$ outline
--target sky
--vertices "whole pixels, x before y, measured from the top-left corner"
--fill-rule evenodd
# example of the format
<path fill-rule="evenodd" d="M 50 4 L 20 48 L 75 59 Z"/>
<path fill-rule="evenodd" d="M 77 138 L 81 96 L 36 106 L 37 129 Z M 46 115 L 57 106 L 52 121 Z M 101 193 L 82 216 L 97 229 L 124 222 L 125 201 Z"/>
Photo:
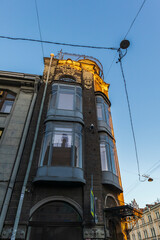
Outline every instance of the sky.
<path fill-rule="evenodd" d="M 159 15 L 160 4 L 160 0 L 146 0 L 144 6 L 127 36 L 127 38 L 130 42 L 127 55 L 122 59 L 131 108 L 138 153 L 139 159 L 140 171 L 141 175 L 149 173 L 154 181 L 150 183 L 149 181 L 139 182 L 138 175 L 136 157 L 124 86 L 119 64 L 117 62 L 118 56 L 114 59 L 116 52 L 109 50 L 101 50 L 55 45 L 43 44 L 45 57 L 49 57 L 51 53 L 57 54 L 62 49 L 63 52 L 82 54 L 92 56 L 99 59 L 103 66 L 105 82 L 110 83 L 109 97 L 112 104 L 111 108 L 114 131 L 115 135 L 120 168 L 124 193 L 125 202 L 129 203 L 135 198 L 140 207 L 144 207 L 146 204 L 155 202 L 160 196 L 160 190 L 159 186 L 160 180 L 160 110 L 159 106 L 160 100 L 160 72 L 159 68 L 160 38 L 160 13 Z M 41 29 L 42 39 L 51 41 L 87 45 L 114 47 L 119 47 L 120 43 L 124 38 L 143 1 L 144 0 L 98 0 L 63 0 L 59 1 L 47 0 L 45 1 L 37 0 L 38 11 Z M 1 36 L 19 37 L 40 39 L 36 12 L 35 1 L 31 0 L 1 0 L 0 15 L 0 20 L 1 24 L 0 31 Z M 36 74 L 43 75 L 43 57 L 41 44 L 37 43 L 20 41 L 14 41 L 0 38 L 0 70 Z M 142 176 L 140 180 L 146 180 Z"/>

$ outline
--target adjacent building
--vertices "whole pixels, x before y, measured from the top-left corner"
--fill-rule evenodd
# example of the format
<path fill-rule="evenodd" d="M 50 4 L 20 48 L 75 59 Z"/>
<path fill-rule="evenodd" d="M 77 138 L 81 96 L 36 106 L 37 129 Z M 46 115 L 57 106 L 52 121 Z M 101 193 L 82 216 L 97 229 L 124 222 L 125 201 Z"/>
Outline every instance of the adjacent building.
<path fill-rule="evenodd" d="M 47 240 L 54 239 L 58 240 L 85 239 L 126 239 L 126 226 L 122 219 L 127 217 L 124 201 L 115 140 L 110 109 L 111 105 L 108 94 L 109 84 L 104 82 L 102 66 L 98 60 L 90 57 L 75 55 L 68 56 L 62 53 L 59 57 L 44 58 L 44 71 L 43 76 L 6 72 L 0 72 L 0 151 L 1 155 L 0 164 L 1 169 L 0 174 L 0 200 L 1 206 L 0 227 L 1 239 L 31 239 Z"/>
<path fill-rule="evenodd" d="M 143 213 L 142 216 L 143 217 L 133 224 L 134 223 L 130 223 L 129 227 L 131 231 L 130 234 L 130 239 L 133 240 L 143 240 L 147 239 L 152 240 L 160 240 L 160 205 L 159 201 L 158 203 L 157 202 L 154 204 L 149 205 L 148 203 L 144 209 L 141 209 Z"/>

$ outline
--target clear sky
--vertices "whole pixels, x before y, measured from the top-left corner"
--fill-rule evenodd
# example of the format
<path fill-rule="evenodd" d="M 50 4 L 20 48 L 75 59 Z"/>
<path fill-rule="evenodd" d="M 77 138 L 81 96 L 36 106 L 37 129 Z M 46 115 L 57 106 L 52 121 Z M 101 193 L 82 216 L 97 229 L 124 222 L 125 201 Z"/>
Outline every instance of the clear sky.
<path fill-rule="evenodd" d="M 129 203 L 134 197 L 141 208 L 147 203 L 152 203 L 160 197 L 160 190 L 159 186 L 160 180 L 160 106 L 160 69 L 159 67 L 160 59 L 159 55 L 160 51 L 160 16 L 159 12 L 160 6 L 160 0 L 147 0 L 137 19 L 127 37 L 131 44 L 123 61 L 124 70 L 126 78 L 132 113 L 139 157 L 141 174 L 145 174 L 150 169 L 155 166 L 150 176 L 155 180 L 150 183 L 146 181 L 142 183 L 138 182 L 137 166 L 127 104 L 124 87 L 119 65 L 114 62 L 110 71 L 108 71 L 115 55 L 114 51 L 87 49 L 44 44 L 44 52 L 46 57 L 49 57 L 52 51 L 55 55 L 61 50 L 65 52 L 84 54 L 98 58 L 103 65 L 104 71 L 105 81 L 110 84 L 110 89 L 109 94 L 112 105 L 111 109 L 120 167 L 124 192 L 125 202 Z M 47 0 L 45 1 L 37 0 L 42 35 L 42 39 L 52 41 L 79 44 L 112 47 L 118 47 L 128 30 L 143 1 L 144 0 L 80 0 L 63 0 L 59 1 Z M 35 4 L 35 0 L 1 0 L 0 15 L 0 35 L 15 37 L 23 37 L 40 39 L 39 35 Z M 30 42 L 15 41 L 0 39 L 0 70 L 38 74 L 43 74 L 43 63 L 41 45 L 36 43 Z"/>

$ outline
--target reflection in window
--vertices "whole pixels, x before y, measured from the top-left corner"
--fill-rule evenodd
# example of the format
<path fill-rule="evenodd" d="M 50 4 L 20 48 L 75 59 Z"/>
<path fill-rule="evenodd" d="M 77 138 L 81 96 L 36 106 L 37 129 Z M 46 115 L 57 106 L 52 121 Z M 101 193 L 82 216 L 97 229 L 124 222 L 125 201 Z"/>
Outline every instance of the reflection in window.
<path fill-rule="evenodd" d="M 43 165 L 52 166 L 63 166 L 78 167 L 82 168 L 82 128 L 80 124 L 76 123 L 68 123 L 64 124 L 52 122 L 48 122 L 46 125 L 46 130 L 44 138 L 42 151 L 41 154 L 40 166 L 45 166 Z"/>
<path fill-rule="evenodd" d="M 113 139 L 106 134 L 100 134 L 100 149 L 101 159 L 101 163 L 102 171 L 110 171 L 117 175 L 116 164 L 116 159 L 117 155 L 116 154 L 116 150 L 115 145 Z"/>
<path fill-rule="evenodd" d="M 81 87 L 77 86 L 71 86 L 59 84 L 60 85 L 54 84 L 52 86 L 52 95 L 50 104 L 50 108 L 52 108 L 64 110 L 71 110 L 82 111 L 82 91 Z"/>
<path fill-rule="evenodd" d="M 98 96 L 97 95 L 96 100 L 97 112 L 97 116 L 98 120 L 100 120 L 105 121 L 109 128 L 111 128 L 111 117 L 110 110 L 109 106 L 103 98 L 104 97 Z"/>
<path fill-rule="evenodd" d="M 7 91 L 3 91 L 1 88 L 0 93 L 0 112 L 5 113 L 10 113 L 15 99 L 15 95 Z"/>

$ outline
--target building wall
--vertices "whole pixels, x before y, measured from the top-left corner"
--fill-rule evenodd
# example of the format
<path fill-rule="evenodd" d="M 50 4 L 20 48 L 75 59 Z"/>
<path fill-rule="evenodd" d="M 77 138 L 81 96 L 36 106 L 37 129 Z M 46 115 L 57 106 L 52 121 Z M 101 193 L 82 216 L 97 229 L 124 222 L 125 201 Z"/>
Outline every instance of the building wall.
<path fill-rule="evenodd" d="M 104 181 L 102 174 L 99 136 L 100 132 L 107 131 L 102 129 L 98 124 L 97 117 L 95 92 L 100 95 L 110 104 L 108 97 L 108 86 L 99 76 L 99 68 L 95 63 L 88 60 L 77 62 L 54 59 L 52 63 L 49 81 L 38 133 L 31 169 L 27 183 L 22 209 L 20 215 L 20 219 L 16 239 L 25 239 L 27 230 L 30 223 L 32 214 L 37 207 L 41 206 L 47 202 L 56 200 L 63 201 L 67 201 L 74 205 L 82 213 L 83 223 L 82 221 L 83 235 L 84 239 L 92 238 L 103 239 L 111 238 L 109 226 L 109 222 L 103 211 L 104 207 L 110 207 L 124 204 L 123 199 L 122 187 L 121 183 L 117 157 L 115 159 L 118 173 L 117 177 L 111 172 Z M 83 165 L 84 179 L 75 181 L 73 177 L 68 181 L 65 180 L 65 167 L 63 170 L 64 176 L 57 180 L 42 176 L 38 173 L 40 154 L 43 144 L 42 140 L 44 135 L 45 127 L 47 121 L 54 122 L 61 121 L 61 123 L 72 122 L 79 123 L 83 129 Z M 2 239 L 10 239 L 18 205 L 21 198 L 21 191 L 29 160 L 34 138 L 36 126 L 43 95 L 45 83 L 43 83 L 39 89 L 37 98 L 29 129 L 24 149 L 14 187 L 12 196 L 5 221 L 2 235 Z M 56 114 L 53 116 L 48 115 L 49 104 L 51 97 L 52 83 L 63 84 L 68 84 L 64 81 L 58 79 L 64 76 L 74 77 L 75 81 L 68 83 L 71 86 L 82 86 L 83 119 L 76 118 L 71 120 L 70 116 L 59 116 Z M 96 225 L 91 214 L 90 206 L 91 178 L 93 179 L 93 191 L 96 198 Z M 43 77 L 43 81 L 45 82 L 49 64 L 49 59 L 45 58 L 45 67 Z M 120 219 L 117 219 L 119 229 L 118 232 L 118 239 L 123 239 L 123 237 Z M 111 127 L 110 137 L 114 140 L 113 128 Z M 112 203 L 108 200 L 112 198 Z"/>
<path fill-rule="evenodd" d="M 141 237 L 141 239 L 145 239 L 160 240 L 160 203 L 155 203 L 157 204 L 151 205 L 143 210 L 143 214 L 141 219 L 139 219 L 136 224 L 131 227 L 133 227 L 131 233 L 130 231 L 130 236 L 131 240 L 136 240 L 140 240 L 140 237 L 138 237 L 138 233 L 140 233 Z M 148 236 L 149 237 L 145 236 L 144 232 L 146 229 Z M 147 216 L 151 216 L 151 219 L 149 220 L 150 217 Z M 155 234 L 154 236 L 154 231 L 155 229 Z M 155 228 L 152 231 L 151 229 Z M 135 235 L 135 239 L 134 238 Z"/>
<path fill-rule="evenodd" d="M 30 106 L 32 101 L 33 95 L 37 88 L 37 84 L 39 80 L 39 76 L 26 74 L 14 73 L 0 71 L 0 88 L 2 92 L 6 91 L 15 94 L 15 99 L 11 111 L 7 113 L 2 110 L 0 112 L 0 128 L 3 132 L 0 141 L 0 200 L 1 218 L 2 216 L 3 208 L 3 204 L 7 205 L 5 198 L 7 194 L 8 186 L 10 182 L 12 175 L 13 170 L 16 163 L 19 149 L 21 145 L 21 141 L 23 134 L 24 129 Z"/>

